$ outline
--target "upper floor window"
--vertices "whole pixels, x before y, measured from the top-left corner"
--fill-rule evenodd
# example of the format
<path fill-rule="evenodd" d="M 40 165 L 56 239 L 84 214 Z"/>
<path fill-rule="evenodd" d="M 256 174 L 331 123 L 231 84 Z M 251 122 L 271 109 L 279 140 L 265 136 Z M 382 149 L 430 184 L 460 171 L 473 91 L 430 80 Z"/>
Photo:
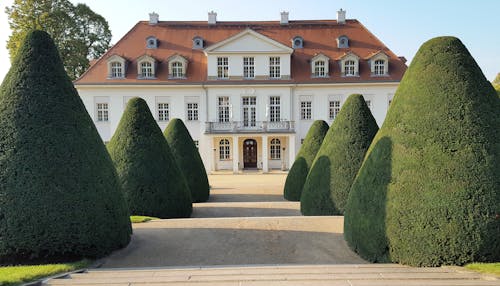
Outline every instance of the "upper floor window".
<path fill-rule="evenodd" d="M 270 159 L 274 160 L 278 160 L 281 159 L 281 144 L 280 139 L 276 138 L 273 138 L 270 143 Z"/>
<path fill-rule="evenodd" d="M 122 63 L 118 62 L 112 62 L 111 65 L 111 72 L 110 77 L 113 78 L 122 78 L 123 76 L 123 67 Z"/>
<path fill-rule="evenodd" d="M 303 38 L 299 36 L 297 36 L 293 38 L 292 43 L 292 47 L 295 49 L 299 48 L 303 48 Z"/>
<path fill-rule="evenodd" d="M 138 67 L 138 77 L 142 79 L 150 79 L 155 77 L 155 64 L 156 60 L 150 56 L 148 55 L 143 55 L 137 59 Z"/>
<path fill-rule="evenodd" d="M 97 103 L 96 105 L 97 117 L 97 121 L 101 122 L 105 122 L 109 120 L 108 114 L 108 103 Z"/>
<path fill-rule="evenodd" d="M 312 117 L 312 102 L 310 101 L 302 101 L 301 104 L 301 119 L 304 120 L 310 120 Z"/>
<path fill-rule="evenodd" d="M 384 74 L 385 62 L 384 60 L 376 60 L 374 63 L 374 75 L 382 75 Z"/>
<path fill-rule="evenodd" d="M 371 57 L 369 63 L 370 61 L 371 69 L 371 75 L 374 76 L 384 76 L 388 75 L 388 66 L 389 58 L 384 52 L 380 51 Z"/>
<path fill-rule="evenodd" d="M 347 36 L 343 35 L 337 38 L 337 44 L 338 48 L 349 48 L 349 38 Z"/>
<path fill-rule="evenodd" d="M 251 79 L 255 77 L 254 58 L 255 57 L 244 57 L 243 60 L 243 77 L 247 79 Z"/>
<path fill-rule="evenodd" d="M 269 64 L 269 77 L 274 79 L 279 78 L 281 77 L 280 68 L 280 57 L 270 57 Z"/>
<path fill-rule="evenodd" d="M 354 76 L 355 74 L 355 61 L 353 60 L 346 60 L 344 63 L 344 75 L 347 76 Z"/>
<path fill-rule="evenodd" d="M 144 78 L 152 78 L 153 76 L 153 67 L 152 63 L 145 61 L 140 64 L 141 68 L 141 76 Z"/>
<path fill-rule="evenodd" d="M 219 142 L 219 159 L 222 160 L 230 160 L 230 143 L 228 139 L 221 139 Z"/>
<path fill-rule="evenodd" d="M 158 46 L 158 41 L 156 37 L 152 36 L 151 36 L 146 39 L 146 47 L 149 49 L 156 49 Z"/>
<path fill-rule="evenodd" d="M 168 58 L 169 70 L 169 78 L 172 79 L 185 79 L 186 77 L 187 67 L 188 63 L 187 59 L 177 54 Z"/>
<path fill-rule="evenodd" d="M 217 77 L 220 79 L 225 79 L 229 78 L 228 69 L 228 57 L 217 57 Z"/>
<path fill-rule="evenodd" d="M 271 97 L 270 98 L 270 121 L 272 122 L 276 122 L 280 121 L 280 116 L 281 118 L 280 111 L 280 97 L 278 96 L 273 96 Z"/>
<path fill-rule="evenodd" d="M 325 77 L 326 73 L 325 72 L 325 62 L 321 60 L 314 62 L 314 76 L 317 77 Z"/>
<path fill-rule="evenodd" d="M 230 110 L 229 97 L 223 96 L 222 97 L 218 97 L 218 122 L 229 122 L 229 114 Z"/>
<path fill-rule="evenodd" d="M 198 103 L 187 103 L 187 120 L 190 121 L 197 121 L 198 119 Z"/>
<path fill-rule="evenodd" d="M 340 58 L 341 75 L 344 76 L 359 76 L 359 57 L 355 54 L 351 52 L 349 52 Z"/>
<path fill-rule="evenodd" d="M 329 58 L 323 54 L 319 53 L 311 59 L 311 72 L 313 77 L 328 77 L 329 71 Z"/>
<path fill-rule="evenodd" d="M 111 56 L 107 59 L 108 71 L 108 78 L 113 79 L 118 79 L 125 78 L 126 61 L 125 58 L 124 58 L 116 54 Z"/>
<path fill-rule="evenodd" d="M 329 119 L 331 120 L 335 119 L 338 114 L 340 111 L 340 101 L 330 101 L 329 104 Z"/>
<path fill-rule="evenodd" d="M 203 49 L 204 45 L 204 41 L 202 37 L 196 36 L 193 39 L 193 47 L 191 48 L 196 49 Z"/>
<path fill-rule="evenodd" d="M 168 121 L 169 119 L 169 104 L 167 103 L 159 103 L 157 104 L 158 116 L 158 121 Z"/>

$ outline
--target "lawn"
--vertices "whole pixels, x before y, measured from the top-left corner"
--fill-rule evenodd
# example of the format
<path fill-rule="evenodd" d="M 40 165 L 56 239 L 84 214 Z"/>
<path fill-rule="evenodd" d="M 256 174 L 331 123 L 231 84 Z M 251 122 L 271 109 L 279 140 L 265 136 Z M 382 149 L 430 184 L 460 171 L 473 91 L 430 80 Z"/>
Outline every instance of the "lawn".
<path fill-rule="evenodd" d="M 472 263 L 465 266 L 466 269 L 471 270 L 482 273 L 495 275 L 500 276 L 500 263 Z"/>
<path fill-rule="evenodd" d="M 48 277 L 60 273 L 67 272 L 87 267 L 92 262 L 88 260 L 83 260 L 78 262 L 63 264 L 32 265 L 22 266 L 12 266 L 0 267 L 0 285 L 3 286 L 17 285 L 35 280 L 41 278 Z"/>
<path fill-rule="evenodd" d="M 148 222 L 148 221 L 157 219 L 159 219 L 155 217 L 143 216 L 130 216 L 130 219 L 132 223 L 139 223 Z"/>

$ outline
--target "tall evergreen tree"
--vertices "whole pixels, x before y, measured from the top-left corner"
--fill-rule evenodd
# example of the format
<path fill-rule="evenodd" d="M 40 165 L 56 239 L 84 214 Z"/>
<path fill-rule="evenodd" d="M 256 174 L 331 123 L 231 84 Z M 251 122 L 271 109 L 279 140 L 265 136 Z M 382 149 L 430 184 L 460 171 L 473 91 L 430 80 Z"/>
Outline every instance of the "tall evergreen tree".
<path fill-rule="evenodd" d="M 209 198 L 209 184 L 207 174 L 204 165 L 197 148 L 194 143 L 194 142 L 182 120 L 175 118 L 169 121 L 170 122 L 164 132 L 164 135 L 174 156 L 178 165 L 186 178 L 190 178 L 187 181 L 193 202 L 206 202 Z"/>
<path fill-rule="evenodd" d="M 301 211 L 303 215 L 343 215 L 349 192 L 355 177 L 363 161 L 366 152 L 378 130 L 378 126 L 367 105 L 362 95 L 354 94 L 347 99 L 325 137 L 305 181 L 301 198 Z"/>
<path fill-rule="evenodd" d="M 402 79 L 384 123 L 371 146 L 351 190 L 346 210 L 344 232 L 348 244 L 363 257 L 372 261 L 391 261 L 418 266 L 459 265 L 474 261 L 498 261 L 500 257 L 500 221 L 497 216 L 500 212 L 500 127 L 500 103 L 491 84 L 485 78 L 477 64 L 459 39 L 452 37 L 437 37 L 423 44 Z"/>
<path fill-rule="evenodd" d="M 303 186 L 310 168 L 328 130 L 329 126 L 324 120 L 315 120 L 309 130 L 291 168 L 288 173 L 285 183 L 284 190 L 284 198 L 290 201 L 300 201 Z"/>
<path fill-rule="evenodd" d="M 145 101 L 140 98 L 134 98 L 129 100 L 116 131 L 108 145 L 109 152 L 117 170 L 122 187 L 132 215 L 143 215 L 164 218 L 190 217 L 192 211 L 191 196 L 184 176 L 179 168 L 161 131 L 154 119 Z"/>
<path fill-rule="evenodd" d="M 97 131 L 83 104 L 65 71 L 54 43 L 46 32 L 35 31 L 28 34 L 0 88 L 0 263 L 9 264 L 57 261 L 79 259 L 83 257 L 100 257 L 128 244 L 132 232 L 126 204 L 121 192 L 116 172 Z"/>

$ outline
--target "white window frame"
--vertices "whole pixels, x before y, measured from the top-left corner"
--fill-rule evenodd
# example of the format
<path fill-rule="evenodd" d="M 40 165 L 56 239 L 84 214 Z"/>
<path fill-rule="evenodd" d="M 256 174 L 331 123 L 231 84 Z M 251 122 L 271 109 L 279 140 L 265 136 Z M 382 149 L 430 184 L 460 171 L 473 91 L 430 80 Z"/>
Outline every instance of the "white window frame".
<path fill-rule="evenodd" d="M 330 100 L 329 103 L 329 118 L 330 120 L 334 120 L 337 116 L 340 111 L 341 107 L 341 103 L 340 100 Z"/>
<path fill-rule="evenodd" d="M 228 96 L 219 96 L 217 99 L 217 108 L 218 122 L 229 122 L 230 118 L 230 101 Z"/>
<path fill-rule="evenodd" d="M 300 108 L 301 120 L 311 120 L 312 118 L 312 101 L 308 100 L 305 100 L 300 102 Z"/>
<path fill-rule="evenodd" d="M 157 111 L 158 121 L 161 122 L 168 122 L 170 119 L 170 104 L 167 102 L 157 102 L 156 107 L 157 105 Z"/>
<path fill-rule="evenodd" d="M 104 102 L 100 102 L 96 103 L 96 121 L 99 122 L 108 122 L 109 120 L 109 104 Z"/>
<path fill-rule="evenodd" d="M 356 75 L 355 68 L 355 61 L 351 59 L 344 61 L 344 75 L 347 76 L 354 76 Z"/>
<path fill-rule="evenodd" d="M 141 73 L 141 77 L 144 78 L 153 78 L 154 76 L 153 69 L 153 65 L 151 62 L 147 61 L 144 61 L 140 63 Z"/>
<path fill-rule="evenodd" d="M 228 57 L 217 57 L 217 78 L 220 79 L 228 79 L 229 77 L 229 62 Z"/>
<path fill-rule="evenodd" d="M 281 119 L 281 97 L 279 96 L 271 96 L 269 100 L 269 118 L 270 122 L 279 122 Z"/>
<path fill-rule="evenodd" d="M 120 62 L 114 61 L 115 62 L 111 62 L 111 74 L 110 72 L 111 78 L 123 78 L 123 66 Z"/>
<path fill-rule="evenodd" d="M 254 79 L 255 77 L 255 58 L 253 57 L 243 57 L 243 75 L 244 79 Z"/>
<path fill-rule="evenodd" d="M 269 78 L 272 79 L 280 79 L 281 77 L 281 63 L 279 55 L 278 57 L 269 57 Z"/>
<path fill-rule="evenodd" d="M 188 62 L 186 58 L 177 54 L 175 54 L 167 59 L 168 61 L 169 72 L 168 77 L 170 79 L 186 79 Z"/>
<path fill-rule="evenodd" d="M 189 102 L 186 104 L 187 112 L 187 121 L 198 121 L 199 119 L 199 111 L 198 107 L 199 107 L 198 103 L 193 102 Z"/>
<path fill-rule="evenodd" d="M 325 65 L 326 65 L 325 61 L 321 60 L 319 60 L 314 62 L 314 77 L 324 77 L 326 76 L 326 72 Z"/>
<path fill-rule="evenodd" d="M 371 76 L 379 77 L 383 76 L 387 76 L 389 73 L 389 57 L 383 52 L 378 52 L 378 53 L 371 57 L 369 62 L 370 64 L 371 72 Z"/>
<path fill-rule="evenodd" d="M 219 141 L 219 160 L 224 161 L 231 160 L 231 145 L 229 139 L 224 138 Z"/>
<path fill-rule="evenodd" d="M 125 78 L 125 67 L 126 69 L 125 63 L 126 63 L 125 59 L 120 56 L 116 55 L 113 55 L 107 59 L 108 71 L 108 78 L 111 79 L 121 79 Z"/>
<path fill-rule="evenodd" d="M 281 140 L 278 138 L 272 138 L 270 142 L 270 159 L 273 160 L 280 160 L 281 158 Z"/>
<path fill-rule="evenodd" d="M 374 75 L 377 76 L 381 76 L 385 75 L 385 60 L 381 59 L 378 59 L 374 61 Z"/>

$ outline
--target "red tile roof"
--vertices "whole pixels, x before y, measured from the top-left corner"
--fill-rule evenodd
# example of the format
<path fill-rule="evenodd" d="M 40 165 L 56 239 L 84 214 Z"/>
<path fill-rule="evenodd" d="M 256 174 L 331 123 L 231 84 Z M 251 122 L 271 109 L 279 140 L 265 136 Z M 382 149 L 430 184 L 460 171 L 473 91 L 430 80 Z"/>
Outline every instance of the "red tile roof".
<path fill-rule="evenodd" d="M 162 21 L 155 25 L 151 25 L 146 21 L 139 22 L 104 55 L 83 74 L 74 84 L 193 84 L 202 83 L 206 84 L 265 83 L 333 83 L 377 82 L 400 81 L 406 69 L 405 63 L 389 49 L 357 20 L 347 20 L 345 24 L 339 24 L 334 20 L 307 20 L 305 21 L 290 21 L 288 25 L 280 25 L 280 21 L 224 22 L 218 22 L 214 25 L 208 25 L 206 21 Z M 210 46 L 237 34 L 249 28 L 291 48 L 291 40 L 296 36 L 301 36 L 304 41 L 304 47 L 293 52 L 291 60 L 291 80 L 244 80 L 240 81 L 226 80 L 207 80 L 207 58 L 202 49 L 192 49 L 192 41 L 195 36 L 201 36 L 204 40 L 204 47 Z M 359 77 L 341 77 L 337 59 L 349 51 L 360 57 L 359 66 Z M 158 60 L 156 79 L 137 79 L 137 59 L 146 54 Z M 168 79 L 168 58 L 176 54 L 180 55 L 189 60 L 186 79 Z M 389 76 L 383 77 L 372 77 L 367 59 L 379 52 L 384 52 L 389 58 Z M 330 58 L 330 78 L 311 78 L 310 60 L 320 52 Z M 127 59 L 126 79 L 108 79 L 107 58 L 115 54 Z M 349 49 L 338 49 L 336 39 L 343 34 L 349 38 Z M 146 49 L 146 39 L 150 36 L 155 36 L 159 42 L 158 49 Z"/>

